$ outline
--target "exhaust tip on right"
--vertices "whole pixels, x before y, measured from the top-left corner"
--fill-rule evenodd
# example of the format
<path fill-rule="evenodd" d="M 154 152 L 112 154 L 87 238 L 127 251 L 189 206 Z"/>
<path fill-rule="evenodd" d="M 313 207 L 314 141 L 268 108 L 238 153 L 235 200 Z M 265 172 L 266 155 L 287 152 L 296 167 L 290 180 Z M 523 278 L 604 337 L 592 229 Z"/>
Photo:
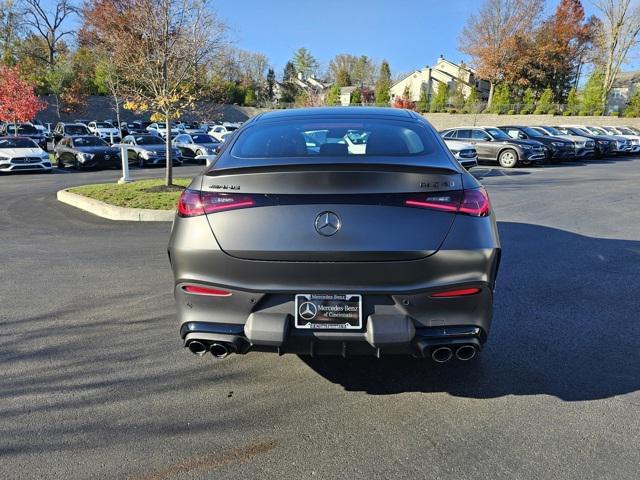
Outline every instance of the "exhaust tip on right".
<path fill-rule="evenodd" d="M 450 361 L 453 356 L 453 352 L 451 348 L 447 347 L 440 347 L 435 349 L 434 349 L 431 356 L 434 361 L 438 363 L 444 363 Z"/>
<path fill-rule="evenodd" d="M 466 361 L 470 360 L 474 358 L 477 352 L 476 347 L 472 345 L 463 345 L 457 349 L 455 354 L 457 359 L 462 361 Z"/>

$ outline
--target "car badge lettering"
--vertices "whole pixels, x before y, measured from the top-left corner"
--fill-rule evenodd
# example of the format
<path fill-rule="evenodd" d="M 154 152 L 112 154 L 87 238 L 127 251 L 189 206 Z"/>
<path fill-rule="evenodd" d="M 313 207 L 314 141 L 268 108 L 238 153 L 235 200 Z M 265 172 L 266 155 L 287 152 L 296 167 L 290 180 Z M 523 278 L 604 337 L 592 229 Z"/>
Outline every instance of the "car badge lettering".
<path fill-rule="evenodd" d="M 341 226 L 341 221 L 339 217 L 334 212 L 326 211 L 321 213 L 316 217 L 315 224 L 315 228 L 318 233 L 323 236 L 331 236 L 335 234 L 340 230 Z"/>
<path fill-rule="evenodd" d="M 227 185 L 225 184 L 221 185 L 215 184 L 208 186 L 212 189 L 233 190 L 240 190 L 240 186 L 238 185 Z"/>

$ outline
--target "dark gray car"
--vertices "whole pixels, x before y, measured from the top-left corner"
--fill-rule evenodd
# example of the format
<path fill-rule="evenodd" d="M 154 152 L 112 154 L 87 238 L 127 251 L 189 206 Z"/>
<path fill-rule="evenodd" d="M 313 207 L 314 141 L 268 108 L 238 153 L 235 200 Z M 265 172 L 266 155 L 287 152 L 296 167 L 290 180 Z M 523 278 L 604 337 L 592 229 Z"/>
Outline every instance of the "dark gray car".
<path fill-rule="evenodd" d="M 445 139 L 460 140 L 474 145 L 478 155 L 478 160 L 487 161 L 497 161 L 503 168 L 512 168 L 520 164 L 527 165 L 532 164 L 544 164 L 546 156 L 544 146 L 539 142 L 532 140 L 513 139 L 497 127 L 463 127 L 446 130 L 440 133 Z"/>
<path fill-rule="evenodd" d="M 501 251 L 496 222 L 485 189 L 454 159 L 433 127 L 421 116 L 405 110 L 360 107 L 283 110 L 261 114 L 246 123 L 223 147 L 211 167 L 195 177 L 180 199 L 168 249 L 172 269 L 180 333 L 186 347 L 199 356 L 209 352 L 215 357 L 255 351 L 317 355 L 411 355 L 445 362 L 454 357 L 469 361 L 482 347 L 490 330 L 494 289 Z M 349 130 L 366 136 L 365 147 L 348 145 L 342 141 Z"/>
<path fill-rule="evenodd" d="M 186 133 L 176 136 L 172 142 L 173 146 L 180 150 L 183 160 L 193 160 L 204 164 L 206 161 L 195 160 L 195 157 L 202 155 L 214 155 L 221 143 L 208 134 L 200 133 L 188 134 Z"/>
<path fill-rule="evenodd" d="M 131 135 L 124 138 L 122 142 L 126 145 L 129 163 L 134 163 L 140 168 L 150 165 L 159 166 L 166 164 L 166 147 L 165 140 L 160 136 L 153 134 L 142 134 L 140 135 Z M 172 146 L 172 161 L 174 165 L 181 165 L 181 160 L 180 151 L 176 148 Z"/>

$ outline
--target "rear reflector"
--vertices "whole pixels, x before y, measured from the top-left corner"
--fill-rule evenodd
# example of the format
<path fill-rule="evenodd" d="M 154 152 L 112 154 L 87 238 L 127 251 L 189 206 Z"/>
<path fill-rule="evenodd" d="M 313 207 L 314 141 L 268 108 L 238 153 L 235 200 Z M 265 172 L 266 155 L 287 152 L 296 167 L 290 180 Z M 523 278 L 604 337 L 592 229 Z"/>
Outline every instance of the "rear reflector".
<path fill-rule="evenodd" d="M 405 205 L 411 207 L 421 208 L 445 212 L 458 213 L 479 217 L 484 217 L 489 215 L 490 211 L 490 205 L 488 195 L 484 188 L 478 188 L 478 189 L 459 191 L 428 193 L 417 195 L 405 200 Z"/>
<path fill-rule="evenodd" d="M 478 288 L 467 288 L 463 289 L 459 289 L 439 292 L 437 292 L 430 295 L 433 298 L 440 298 L 453 297 L 473 295 L 479 293 L 481 290 Z"/>
<path fill-rule="evenodd" d="M 250 196 L 213 192 L 201 192 L 187 189 L 182 194 L 178 203 L 178 214 L 183 217 L 190 217 L 212 213 L 229 210 L 252 207 L 256 205 L 254 200 Z"/>
<path fill-rule="evenodd" d="M 186 285 L 182 286 L 182 290 L 187 293 L 212 296 L 225 297 L 231 296 L 233 294 L 230 292 L 225 290 L 206 287 L 193 285 Z"/>

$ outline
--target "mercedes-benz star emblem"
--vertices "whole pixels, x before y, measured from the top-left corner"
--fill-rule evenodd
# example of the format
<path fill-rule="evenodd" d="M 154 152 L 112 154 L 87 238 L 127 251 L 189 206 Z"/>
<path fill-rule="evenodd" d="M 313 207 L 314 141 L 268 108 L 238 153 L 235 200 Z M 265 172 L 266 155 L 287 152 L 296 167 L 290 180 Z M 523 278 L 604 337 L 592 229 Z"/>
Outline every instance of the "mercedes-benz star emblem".
<path fill-rule="evenodd" d="M 341 222 L 339 217 L 334 213 L 329 211 L 325 211 L 318 215 L 315 221 L 315 225 L 316 231 L 320 234 L 324 236 L 332 236 L 340 230 L 341 226 Z"/>
<path fill-rule="evenodd" d="M 298 312 L 301 318 L 308 321 L 316 317 L 317 311 L 317 307 L 314 303 L 310 302 L 305 302 L 299 305 Z"/>

